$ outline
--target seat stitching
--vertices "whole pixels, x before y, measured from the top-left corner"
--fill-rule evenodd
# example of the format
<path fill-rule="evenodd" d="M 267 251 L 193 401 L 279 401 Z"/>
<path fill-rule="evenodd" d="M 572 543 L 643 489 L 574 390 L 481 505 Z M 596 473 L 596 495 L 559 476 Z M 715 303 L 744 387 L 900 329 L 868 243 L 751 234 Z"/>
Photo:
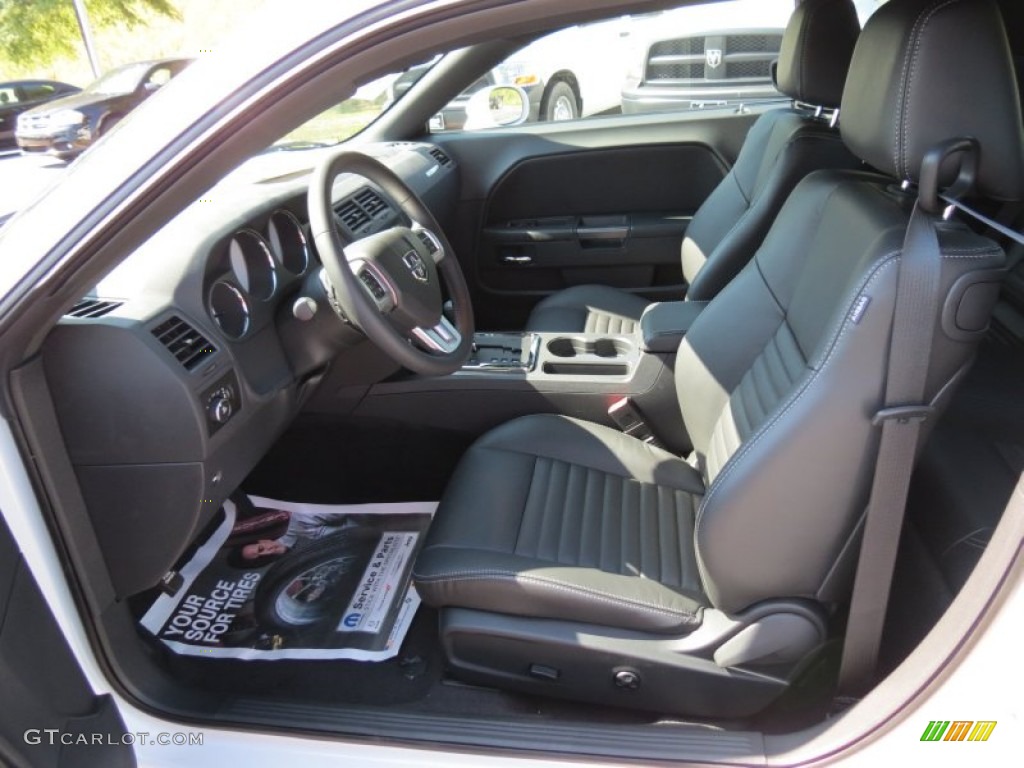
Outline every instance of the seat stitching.
<path fill-rule="evenodd" d="M 961 0 L 946 0 L 946 1 L 933 6 L 921 22 L 919 28 L 915 25 L 913 52 L 909 74 L 906 81 L 905 100 L 909 102 L 913 82 L 916 72 L 924 30 L 937 12 Z M 910 123 L 914 113 L 907 111 L 906 117 L 903 121 L 903 137 L 901 149 L 904 176 L 909 178 L 907 145 L 910 132 Z"/>
<path fill-rule="evenodd" d="M 726 177 L 727 178 L 731 176 L 741 196 L 748 207 L 750 204 L 750 197 L 744 189 L 740 182 L 739 177 L 735 170 L 737 163 L 734 163 Z M 695 214 L 694 218 L 700 214 L 700 210 L 704 207 L 702 205 Z M 742 155 L 742 146 L 741 148 L 741 157 Z M 737 161 L 738 163 L 739 158 L 738 156 Z"/>
<path fill-rule="evenodd" d="M 477 450 L 503 451 L 533 458 L 539 457 L 568 464 L 575 464 L 612 477 L 618 477 L 624 479 L 634 480 L 639 483 L 646 483 L 631 474 L 621 474 L 600 468 L 565 460 L 557 457 L 549 456 L 535 452 L 530 452 L 526 449 L 521 450 L 502 446 L 479 446 Z M 687 488 L 683 488 L 668 484 L 656 483 L 648 483 L 655 485 L 662 485 L 667 488 L 696 495 L 701 495 L 698 491 L 694 491 Z M 670 455 L 671 459 L 685 465 L 687 463 L 675 455 Z M 659 457 L 658 462 L 663 463 L 664 459 Z"/>
<path fill-rule="evenodd" d="M 695 541 L 699 533 L 705 511 L 709 506 L 714 495 L 742 459 L 781 418 L 800 401 L 825 369 L 844 336 L 848 333 L 852 325 L 852 309 L 858 297 L 868 290 L 887 268 L 900 262 L 902 254 L 902 249 L 888 252 L 876 266 L 871 274 L 853 294 L 853 299 L 847 309 L 845 318 L 829 342 L 829 347 L 824 359 L 812 372 L 801 388 L 794 392 L 784 406 L 751 437 L 728 461 L 726 465 L 711 484 L 698 509 L 694 530 Z M 1000 251 L 986 247 L 985 251 L 978 253 L 974 249 L 952 250 L 942 253 L 942 258 L 980 258 L 987 254 L 996 255 Z M 708 579 L 699 548 L 694 547 L 698 566 L 703 581 L 707 583 Z"/>
<path fill-rule="evenodd" d="M 802 97 L 807 89 L 806 85 L 806 65 L 807 53 L 810 46 L 809 43 L 813 33 L 813 22 L 817 12 L 823 6 L 820 4 L 811 7 L 805 26 L 804 31 L 800 38 L 801 47 L 800 68 L 800 79 L 799 90 Z"/>
<path fill-rule="evenodd" d="M 774 303 L 780 314 L 780 324 L 785 321 L 787 313 L 776 293 L 774 288 L 769 281 L 761 266 L 759 257 L 760 253 L 760 247 L 755 253 L 750 262 L 753 264 L 768 294 Z M 833 181 L 827 193 L 818 210 L 819 217 L 823 214 L 842 185 L 840 183 Z M 803 350 L 799 347 L 799 342 L 797 339 L 797 348 L 803 355 Z"/>
<path fill-rule="evenodd" d="M 908 45 L 904 55 L 904 61 L 900 76 L 900 84 L 893 124 L 893 165 L 898 176 L 906 177 L 906 165 L 904 159 L 903 143 L 906 134 L 900 130 L 905 127 L 904 113 L 908 94 L 908 73 L 913 53 L 913 45 Z M 911 28 L 910 41 L 917 40 L 917 30 L 930 9 L 925 7 L 919 14 Z"/>
<path fill-rule="evenodd" d="M 720 247 L 729 240 L 736 230 L 753 218 L 754 206 L 764 198 L 764 190 L 767 184 L 758 184 L 760 176 L 755 179 L 754 189 L 749 197 L 740 189 L 746 207 L 731 227 L 719 240 L 717 245 L 712 250 L 694 276 L 695 281 L 709 262 L 713 260 Z M 769 179 L 774 175 L 784 154 L 801 142 L 825 141 L 829 143 L 843 143 L 839 137 L 831 133 L 814 132 L 809 135 L 803 132 L 810 126 L 801 126 L 785 143 L 778 151 L 767 174 Z M 730 172 L 739 187 L 738 176 L 734 173 L 735 165 Z M 754 248 L 755 255 L 759 248 Z"/>
<path fill-rule="evenodd" d="M 693 612 L 668 608 L 640 600 L 613 595 L 590 588 L 585 588 L 564 584 L 540 577 L 520 574 L 511 571 L 492 570 L 488 571 L 456 571 L 424 577 L 413 574 L 413 582 L 432 583 L 443 581 L 469 581 L 493 579 L 532 582 L 541 586 L 586 596 L 602 602 L 616 604 L 676 617 L 695 618 L 697 614 Z"/>
<path fill-rule="evenodd" d="M 981 248 L 971 249 L 952 249 L 943 253 L 943 259 L 979 259 L 988 256 L 998 256 L 1004 252 L 997 247 L 986 246 Z"/>
<path fill-rule="evenodd" d="M 694 532 L 696 541 L 703 521 L 704 514 L 715 494 L 739 463 L 782 418 L 801 400 L 826 367 L 840 342 L 851 326 L 852 306 L 858 297 L 864 293 L 889 266 L 898 263 L 900 251 L 896 250 L 885 255 L 870 275 L 854 293 L 854 297 L 847 309 L 845 318 L 834 333 L 824 360 L 817 368 L 811 368 L 812 372 L 802 386 L 792 394 L 785 404 L 778 409 L 774 416 L 763 424 L 754 435 L 731 456 L 713 482 L 698 509 Z M 695 546 L 697 561 L 702 580 L 706 583 L 708 578 L 699 548 Z"/>
<path fill-rule="evenodd" d="M 817 125 L 801 125 L 786 141 L 779 149 L 767 173 L 769 180 L 781 162 L 783 155 L 795 148 L 797 144 L 806 143 L 823 142 L 845 146 L 842 139 L 831 129 L 826 132 L 816 131 Z M 759 191 L 752 195 L 747 208 L 751 208 L 762 198 L 766 184 L 762 184 Z M 822 170 L 831 170 L 828 168 L 818 168 Z M 785 203 L 785 197 L 781 202 Z"/>
<path fill-rule="evenodd" d="M 522 513 L 520 517 L 520 523 L 512 550 L 512 554 L 518 551 L 526 518 L 526 512 L 529 506 L 530 494 L 528 490 L 525 501 Z M 538 463 L 542 457 L 538 456 L 534 456 L 533 466 L 531 473 L 531 491 L 533 486 L 533 479 L 537 474 Z"/>
<path fill-rule="evenodd" d="M 957 547 L 962 544 L 974 547 L 979 546 L 970 540 L 979 535 L 991 537 L 994 529 L 990 526 L 983 526 L 973 530 L 949 544 L 947 548 L 941 553 L 940 557 L 944 557 L 948 555 Z M 984 545 L 979 548 L 984 549 Z"/>

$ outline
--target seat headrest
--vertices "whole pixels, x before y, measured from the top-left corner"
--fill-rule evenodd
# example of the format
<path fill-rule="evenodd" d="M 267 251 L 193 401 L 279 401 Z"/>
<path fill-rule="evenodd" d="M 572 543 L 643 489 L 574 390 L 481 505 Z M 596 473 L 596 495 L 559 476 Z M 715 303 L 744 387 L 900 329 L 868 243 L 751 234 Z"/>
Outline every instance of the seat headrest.
<path fill-rule="evenodd" d="M 975 138 L 981 146 L 975 191 L 983 196 L 1004 200 L 1020 200 L 1024 191 L 1024 135 L 1012 57 L 999 8 L 990 0 L 890 0 L 868 20 L 857 44 L 842 101 L 841 135 L 851 150 L 865 162 L 900 179 L 917 182 L 924 153 L 939 143 L 952 138 Z M 941 183 L 950 184 L 956 165 L 945 170 Z"/>
<path fill-rule="evenodd" d="M 839 106 L 854 47 L 860 31 L 860 26 L 852 0 L 804 0 L 796 8 L 786 28 L 781 45 L 776 76 L 778 89 L 792 98 L 805 103 L 831 108 Z"/>

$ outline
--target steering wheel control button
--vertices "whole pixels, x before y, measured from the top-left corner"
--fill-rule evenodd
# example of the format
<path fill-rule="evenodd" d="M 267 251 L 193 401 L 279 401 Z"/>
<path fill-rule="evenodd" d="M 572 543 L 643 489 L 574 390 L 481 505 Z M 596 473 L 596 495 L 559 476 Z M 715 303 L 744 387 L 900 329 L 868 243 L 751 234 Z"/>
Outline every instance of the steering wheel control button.
<path fill-rule="evenodd" d="M 388 299 L 388 293 L 377 276 L 368 270 L 364 270 L 359 273 L 359 279 L 367 289 L 371 295 L 378 304 L 383 304 Z"/>
<path fill-rule="evenodd" d="M 292 309 L 292 313 L 295 318 L 300 321 L 305 322 L 311 321 L 315 316 L 318 310 L 318 306 L 315 300 L 309 297 L 299 297 L 293 304 Z"/>
<path fill-rule="evenodd" d="M 429 255 L 434 259 L 435 263 L 439 262 L 443 255 L 443 249 L 439 239 L 432 231 L 425 229 L 416 229 L 415 234 L 417 238 L 426 249 Z"/>

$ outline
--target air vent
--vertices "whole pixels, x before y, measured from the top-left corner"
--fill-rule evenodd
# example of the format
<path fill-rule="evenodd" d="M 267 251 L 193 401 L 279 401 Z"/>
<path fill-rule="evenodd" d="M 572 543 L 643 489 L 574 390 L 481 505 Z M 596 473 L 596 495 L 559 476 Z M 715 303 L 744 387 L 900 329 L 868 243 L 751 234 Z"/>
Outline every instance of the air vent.
<path fill-rule="evenodd" d="M 391 210 L 390 206 L 374 189 L 364 188 L 353 197 L 347 198 L 334 209 L 345 227 L 354 234 L 360 234 L 369 222 L 383 213 Z"/>
<path fill-rule="evenodd" d="M 381 212 L 389 207 L 385 201 L 372 189 L 365 189 L 356 195 L 355 201 L 367 212 L 371 218 L 376 216 Z"/>
<path fill-rule="evenodd" d="M 187 370 L 191 371 L 216 352 L 216 348 L 204 337 L 187 323 L 175 315 L 171 318 L 152 329 L 152 333 L 172 354 Z"/>
<path fill-rule="evenodd" d="M 429 149 L 429 154 L 436 159 L 441 166 L 445 166 L 451 163 L 450 159 L 439 147 L 433 147 Z"/>
<path fill-rule="evenodd" d="M 353 200 L 347 200 L 335 209 L 337 214 L 346 228 L 350 231 L 354 232 L 362 228 L 370 219 L 369 214 L 365 211 Z"/>
<path fill-rule="evenodd" d="M 122 305 L 123 301 L 113 300 L 107 300 L 90 297 L 85 297 L 77 302 L 65 315 L 80 318 L 96 318 L 101 317 L 111 312 Z"/>

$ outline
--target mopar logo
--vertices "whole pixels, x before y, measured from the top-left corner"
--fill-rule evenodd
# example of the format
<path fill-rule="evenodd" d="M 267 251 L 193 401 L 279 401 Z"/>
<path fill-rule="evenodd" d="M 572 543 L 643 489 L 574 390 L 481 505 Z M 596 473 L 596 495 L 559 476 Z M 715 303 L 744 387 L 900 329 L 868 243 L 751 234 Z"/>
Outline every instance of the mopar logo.
<path fill-rule="evenodd" d="M 706 50 L 706 63 L 709 68 L 715 69 L 721 65 L 723 52 L 722 49 L 714 48 L 710 48 Z"/>
<path fill-rule="evenodd" d="M 343 623 L 345 627 L 352 629 L 357 628 L 362 618 L 362 614 L 357 612 L 355 613 L 350 613 L 343 618 Z"/>

